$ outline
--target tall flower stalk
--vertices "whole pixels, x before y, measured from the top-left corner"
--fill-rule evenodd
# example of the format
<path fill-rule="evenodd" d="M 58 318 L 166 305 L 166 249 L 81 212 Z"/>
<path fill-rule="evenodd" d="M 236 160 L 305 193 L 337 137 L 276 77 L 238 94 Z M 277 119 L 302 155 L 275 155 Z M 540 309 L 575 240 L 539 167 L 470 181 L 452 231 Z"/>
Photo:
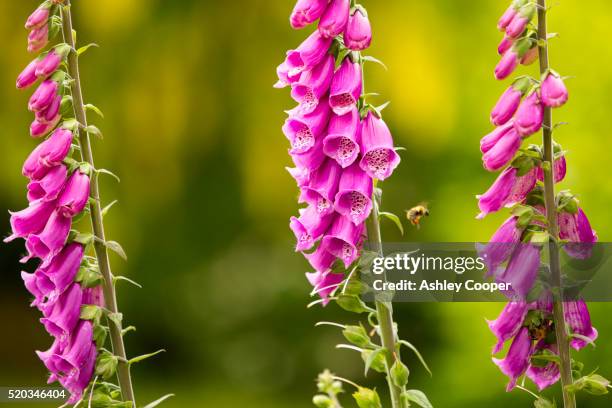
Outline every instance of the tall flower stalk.
<path fill-rule="evenodd" d="M 499 353 L 507 341 L 512 340 L 505 359 L 492 359 L 510 380 L 507 390 L 513 390 L 523 375 L 531 379 L 540 391 L 561 380 L 564 408 L 576 407 L 575 393 L 580 390 L 596 394 L 606 393 L 610 382 L 595 373 L 580 377 L 583 365 L 570 357 L 570 347 L 579 350 L 597 339 L 597 331 L 592 327 L 586 303 L 580 299 L 565 299 L 563 293 L 564 278 L 560 266 L 560 250 L 564 251 L 571 257 L 581 259 L 587 258 L 597 237 L 576 198 L 567 190 L 555 194 L 555 184 L 563 180 L 568 170 L 563 150 L 552 138 L 557 125 L 552 122 L 552 110 L 566 104 L 569 94 L 562 77 L 549 66 L 548 45 L 550 37 L 547 31 L 546 17 L 548 11 L 545 0 L 514 0 L 498 22 L 498 28 L 505 34 L 498 48 L 501 59 L 495 70 L 497 80 L 506 79 L 520 64 L 529 65 L 539 59 L 539 79 L 528 76 L 518 77 L 502 95 L 491 113 L 491 122 L 497 128 L 481 140 L 484 168 L 490 171 L 503 171 L 488 191 L 478 197 L 481 218 L 504 207 L 512 208 L 512 215 L 491 238 L 491 243 L 482 248 L 491 274 L 495 279 L 512 283 L 515 299 L 506 306 L 499 317 L 488 324 L 498 340 L 493 353 Z M 544 248 L 548 248 L 548 265 L 543 266 L 550 276 L 536 302 L 527 301 L 537 290 L 536 279 L 542 264 L 541 258 Z M 522 146 L 522 141 L 541 130 L 544 143 Z M 552 406 L 551 402 L 538 395 L 539 406 Z M 537 14 L 537 24 L 532 23 Z"/>
<path fill-rule="evenodd" d="M 408 369 L 400 359 L 400 347 L 405 344 L 419 354 L 411 344 L 399 339 L 391 302 L 377 301 L 372 309 L 359 298 L 367 286 L 360 280 L 360 264 L 366 264 L 369 256 L 382 254 L 382 242 L 380 232 L 380 216 L 384 215 L 399 223 L 398 217 L 380 211 L 382 192 L 377 183 L 389 177 L 400 162 L 390 131 L 381 116 L 384 106 L 376 107 L 368 103 L 364 83 L 365 62 L 378 60 L 362 54 L 370 45 L 373 33 L 365 6 L 349 0 L 298 0 L 290 17 L 292 28 L 300 29 L 319 20 L 318 28 L 294 50 L 289 50 L 283 63 L 277 68 L 278 80 L 276 87 L 291 87 L 291 96 L 299 104 L 289 112 L 282 130 L 292 146 L 289 151 L 295 167 L 288 169 L 300 188 L 299 202 L 305 204 L 298 217 L 291 217 L 290 226 L 296 237 L 296 251 L 302 252 L 314 270 L 306 276 L 314 288 L 312 293 L 322 298 L 312 303 L 326 305 L 332 300 L 348 311 L 369 314 L 368 323 L 373 329 L 368 332 L 362 324 L 355 326 L 323 322 L 343 329 L 343 334 L 350 344 L 338 345 L 360 352 L 366 366 L 366 374 L 371 369 L 386 374 L 392 408 L 408 407 L 410 401 L 428 401 L 419 390 L 407 390 Z M 321 407 L 339 407 L 337 380 L 358 388 L 353 396 L 361 408 L 382 406 L 377 392 L 327 373 L 319 383 L 319 390 L 325 393 L 315 396 L 314 403 Z M 362 248 L 367 239 L 368 250 Z M 379 343 L 372 337 L 378 335 Z"/>
<path fill-rule="evenodd" d="M 48 351 L 36 352 L 50 372 L 49 383 L 57 381 L 70 393 L 66 403 L 79 405 L 85 401 L 90 406 L 136 407 L 130 371 L 130 365 L 158 353 L 127 359 L 123 336 L 134 327 L 123 328 L 115 291 L 116 281 L 130 279 L 112 274 L 108 252 L 109 248 L 124 258 L 125 254 L 118 242 L 106 240 L 102 219 L 114 202 L 103 208 L 98 185 L 99 175 L 113 173 L 95 167 L 90 135 L 100 135 L 98 128 L 88 124 L 86 110 L 102 113 L 93 105 L 84 103 L 79 72 L 79 58 L 90 46 L 76 48 L 76 33 L 72 24 L 70 0 L 46 0 L 27 19 L 26 26 L 30 31 L 28 38 L 28 51 L 34 53 L 43 52 L 32 61 L 19 76 L 16 85 L 20 90 L 41 82 L 29 101 L 28 107 L 35 117 L 30 127 L 31 137 L 38 138 L 48 137 L 34 149 L 24 163 L 22 172 L 29 180 L 27 188 L 28 208 L 11 214 L 12 234 L 4 241 L 25 238 L 27 254 L 22 260 L 39 259 L 38 266 L 34 273 L 21 272 L 25 286 L 34 297 L 32 304 L 42 312 L 41 322 L 54 340 Z M 77 224 L 88 212 L 91 220 L 91 232 L 76 230 Z M 64 41 L 44 52 L 45 47 L 61 32 Z M 105 349 L 107 337 L 110 337 L 111 350 Z M 169 396 L 165 396 L 148 407 L 156 406 Z M 95 257 L 89 254 L 92 246 Z M 111 381 L 116 375 L 117 385 Z"/>

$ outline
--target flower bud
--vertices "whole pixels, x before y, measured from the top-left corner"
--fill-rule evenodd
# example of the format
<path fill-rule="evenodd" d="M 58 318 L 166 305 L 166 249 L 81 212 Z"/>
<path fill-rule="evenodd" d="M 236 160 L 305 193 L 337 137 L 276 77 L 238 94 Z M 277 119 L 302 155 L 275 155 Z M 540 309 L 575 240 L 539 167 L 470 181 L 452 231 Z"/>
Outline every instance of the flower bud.
<path fill-rule="evenodd" d="M 50 105 L 43 110 L 37 111 L 35 113 L 35 118 L 38 122 L 43 123 L 51 123 L 55 121 L 59 114 L 62 100 L 62 96 L 58 94 Z"/>
<path fill-rule="evenodd" d="M 504 36 L 504 37 L 498 46 L 498 53 L 499 55 L 503 55 L 512 47 L 514 43 L 514 39 L 510 37 L 506 36 Z"/>
<path fill-rule="evenodd" d="M 531 135 L 539 130 L 542 126 L 543 121 L 544 107 L 541 102 L 537 91 L 534 91 L 528 96 L 518 108 L 515 118 L 515 128 L 521 136 L 526 137 Z"/>
<path fill-rule="evenodd" d="M 509 37 L 516 38 L 520 37 L 526 29 L 527 25 L 533 18 L 535 14 L 536 10 L 535 4 L 528 4 L 521 7 L 518 12 L 513 18 L 506 28 L 506 33 Z"/>
<path fill-rule="evenodd" d="M 541 90 L 542 102 L 545 106 L 552 107 L 559 107 L 565 104 L 568 99 L 568 91 L 562 79 L 557 74 L 550 72 L 541 84 Z"/>
<path fill-rule="evenodd" d="M 73 137 L 72 133 L 66 129 L 59 128 L 54 131 L 51 136 L 36 147 L 25 161 L 22 170 L 23 175 L 31 179 L 37 180 L 44 176 L 50 168 L 62 163 L 70 151 Z"/>
<path fill-rule="evenodd" d="M 512 5 L 508 7 L 508 8 L 500 18 L 498 22 L 497 26 L 500 31 L 504 31 L 513 19 L 516 16 L 517 12 L 514 6 L 515 5 Z"/>
<path fill-rule="evenodd" d="M 67 168 L 63 165 L 58 165 L 49 170 L 45 176 L 39 180 L 34 180 L 29 182 L 27 188 L 28 192 L 27 197 L 30 202 L 38 200 L 50 201 L 56 199 L 61 191 L 66 181 L 67 173 Z"/>
<path fill-rule="evenodd" d="M 513 86 L 510 86 L 501 96 L 492 111 L 490 119 L 492 124 L 496 126 L 500 126 L 505 124 L 511 119 L 518 108 L 523 94 L 521 90 L 517 89 Z"/>
<path fill-rule="evenodd" d="M 519 62 L 519 58 L 517 52 L 512 48 L 504 53 L 501 59 L 495 69 L 495 79 L 502 80 L 508 77 L 516 68 Z"/>
<path fill-rule="evenodd" d="M 328 5 L 319 22 L 318 30 L 324 38 L 334 38 L 344 32 L 348 22 L 350 5 L 350 0 L 331 0 L 330 4 Z"/>
<path fill-rule="evenodd" d="M 327 6 L 329 0 L 298 0 L 290 16 L 290 24 L 295 29 L 299 29 L 304 27 L 307 25 L 312 23 L 321 17 Z"/>
<path fill-rule="evenodd" d="M 34 112 L 43 110 L 53 103 L 58 93 L 59 86 L 57 82 L 48 79 L 42 82 L 30 98 L 28 106 L 29 110 Z"/>
<path fill-rule="evenodd" d="M 44 3 L 31 14 L 28 18 L 25 24 L 25 28 L 29 30 L 39 28 L 47 24 L 49 18 L 50 12 L 50 5 Z"/>
<path fill-rule="evenodd" d="M 36 119 L 34 120 L 30 126 L 30 135 L 37 138 L 42 137 L 46 135 L 55 128 L 55 127 L 59 122 L 62 117 L 58 114 L 50 120 L 45 119 L 44 123 Z"/>
<path fill-rule="evenodd" d="M 491 137 L 500 137 L 495 143 L 485 144 L 485 147 L 489 149 L 484 153 L 482 158 L 484 168 L 489 171 L 495 171 L 499 170 L 508 164 L 513 158 L 520 147 L 521 141 L 517 131 L 512 127 L 508 126 L 499 132 L 493 133 Z"/>
<path fill-rule="evenodd" d="M 39 60 L 35 59 L 29 63 L 26 67 L 19 75 L 16 82 L 16 87 L 19 89 L 27 88 L 33 84 L 37 81 L 36 71 Z"/>
<path fill-rule="evenodd" d="M 36 76 L 40 78 L 45 78 L 54 73 L 59 67 L 62 61 L 62 57 L 55 49 L 51 49 L 47 54 L 42 60 L 40 60 L 36 68 Z"/>
<path fill-rule="evenodd" d="M 358 5 L 350 14 L 346 29 L 344 35 L 344 42 L 346 47 L 354 51 L 361 51 L 366 49 L 370 46 L 372 38 L 372 31 L 370 22 L 368 18 L 367 11 L 362 7 Z"/>
<path fill-rule="evenodd" d="M 69 179 L 64 189 L 57 202 L 59 212 L 66 217 L 73 217 L 83 210 L 89 198 L 90 190 L 90 181 L 89 176 L 76 170 Z"/>
<path fill-rule="evenodd" d="M 33 53 L 41 50 L 48 44 L 49 38 L 49 25 L 44 25 L 43 27 L 37 28 L 30 32 L 28 39 L 28 43 L 27 52 Z"/>

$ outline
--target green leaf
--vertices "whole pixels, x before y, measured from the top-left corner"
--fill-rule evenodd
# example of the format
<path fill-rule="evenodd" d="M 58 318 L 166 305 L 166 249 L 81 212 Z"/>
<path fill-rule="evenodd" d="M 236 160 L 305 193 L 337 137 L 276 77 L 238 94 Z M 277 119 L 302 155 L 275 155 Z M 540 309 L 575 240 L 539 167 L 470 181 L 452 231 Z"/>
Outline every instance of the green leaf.
<path fill-rule="evenodd" d="M 370 368 L 380 373 L 386 372 L 385 360 L 386 350 L 385 348 L 379 348 L 375 350 L 364 350 L 361 355 L 364 361 L 365 365 L 365 369 L 364 376 L 366 376 Z"/>
<path fill-rule="evenodd" d="M 96 172 L 99 176 L 99 174 L 104 174 L 108 175 L 112 177 L 120 183 L 121 181 L 119 177 L 112 172 L 106 169 L 97 169 Z"/>
<path fill-rule="evenodd" d="M 388 212 L 380 212 L 379 215 L 380 217 L 384 217 L 392 221 L 397 227 L 402 235 L 404 235 L 404 229 L 401 221 L 399 217 L 395 214 Z"/>
<path fill-rule="evenodd" d="M 359 387 L 357 391 L 352 394 L 359 408 L 383 408 L 379 396 L 375 390 L 362 387 Z"/>
<path fill-rule="evenodd" d="M 92 288 L 97 286 L 103 282 L 103 276 L 98 270 L 93 267 L 85 266 L 81 266 L 75 278 L 75 281 L 80 283 L 82 287 L 88 288 Z"/>
<path fill-rule="evenodd" d="M 77 50 L 77 55 L 79 56 L 83 54 L 92 47 L 99 47 L 99 45 L 95 43 L 91 43 L 81 47 Z"/>
<path fill-rule="evenodd" d="M 114 200 L 103 208 L 101 212 L 103 218 L 104 217 L 105 217 L 109 211 L 118 201 L 119 200 Z"/>
<path fill-rule="evenodd" d="M 129 332 L 134 331 L 136 331 L 136 327 L 132 325 L 127 327 L 123 329 L 122 330 L 121 335 L 123 336 Z"/>
<path fill-rule="evenodd" d="M 90 244 L 94 241 L 94 235 L 90 233 L 82 233 L 78 232 L 72 239 L 72 241 L 83 245 L 86 246 Z"/>
<path fill-rule="evenodd" d="M 371 340 L 363 326 L 359 325 L 360 326 L 347 326 L 342 332 L 343 336 L 351 343 L 357 346 L 362 347 L 366 347 L 371 344 Z"/>
<path fill-rule="evenodd" d="M 108 328 L 102 325 L 98 324 L 97 323 L 94 327 L 93 334 L 93 338 L 95 342 L 98 347 L 102 347 L 105 343 L 108 333 Z"/>
<path fill-rule="evenodd" d="M 84 128 L 84 130 L 89 134 L 92 134 L 97 137 L 101 139 L 103 138 L 103 135 L 99 128 L 98 128 L 94 125 L 90 125 Z"/>
<path fill-rule="evenodd" d="M 174 394 L 168 394 L 150 403 L 143 407 L 144 408 L 152 408 L 156 407 L 166 400 L 172 397 L 174 397 Z"/>
<path fill-rule="evenodd" d="M 157 351 L 152 353 L 146 354 L 139 356 L 133 358 L 128 361 L 128 364 L 132 364 L 137 363 L 144 360 L 164 352 L 166 351 L 165 349 L 161 349 Z"/>
<path fill-rule="evenodd" d="M 104 114 L 103 113 L 99 108 L 92 104 L 87 104 L 83 107 L 87 110 L 89 110 L 95 113 L 102 118 L 104 118 Z"/>
<path fill-rule="evenodd" d="M 133 280 L 128 278 L 124 276 L 113 276 L 113 280 L 114 282 L 122 280 L 130 283 L 135 286 L 139 288 L 143 288 L 141 287 L 143 286 Z"/>
<path fill-rule="evenodd" d="M 99 355 L 95 370 L 96 374 L 101 376 L 105 379 L 109 379 L 115 374 L 118 363 L 118 358 L 108 351 L 104 349 Z"/>
<path fill-rule="evenodd" d="M 127 256 L 124 250 L 120 244 L 118 242 L 114 241 L 105 241 L 105 246 L 110 250 L 114 252 L 127 262 Z"/>
<path fill-rule="evenodd" d="M 381 61 L 378 59 L 374 57 L 370 56 L 362 56 L 362 60 L 364 61 L 371 62 L 381 65 L 385 70 L 388 70 L 387 66 Z"/>
<path fill-rule="evenodd" d="M 402 393 L 402 398 L 408 401 L 413 402 L 419 406 L 425 408 L 434 408 L 430 402 L 427 397 L 422 391 L 418 390 L 408 390 Z"/>
<path fill-rule="evenodd" d="M 397 358 L 390 370 L 391 379 L 395 385 L 401 388 L 405 386 L 408 382 L 409 372 L 408 368 Z"/>
<path fill-rule="evenodd" d="M 407 341 L 405 340 L 399 340 L 398 342 L 402 345 L 406 346 L 407 347 L 414 352 L 417 357 L 430 376 L 432 376 L 432 373 L 430 369 L 426 363 L 424 359 L 416 347 Z"/>
<path fill-rule="evenodd" d="M 359 298 L 357 296 L 340 294 L 335 302 L 343 309 L 350 312 L 359 313 L 363 313 L 369 310 L 368 309 L 364 302 Z"/>
<path fill-rule="evenodd" d="M 102 310 L 99 306 L 95 305 L 83 305 L 81 308 L 80 319 L 87 320 L 98 320 L 102 314 Z"/>
<path fill-rule="evenodd" d="M 575 381 L 574 383 L 566 386 L 566 390 L 575 393 L 581 391 L 594 395 L 603 395 L 608 393 L 608 389 L 610 382 L 605 378 L 600 375 L 596 374 L 589 374 L 591 375 L 584 376 Z"/>

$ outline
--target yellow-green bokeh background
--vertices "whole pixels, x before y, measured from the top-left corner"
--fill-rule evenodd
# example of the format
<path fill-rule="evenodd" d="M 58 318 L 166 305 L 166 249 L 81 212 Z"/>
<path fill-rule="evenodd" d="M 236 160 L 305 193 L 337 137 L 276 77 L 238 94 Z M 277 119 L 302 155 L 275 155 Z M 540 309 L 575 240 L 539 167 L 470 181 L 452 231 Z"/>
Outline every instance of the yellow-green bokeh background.
<path fill-rule="evenodd" d="M 288 165 L 287 142 L 280 130 L 285 110 L 292 106 L 287 92 L 273 89 L 276 68 L 286 49 L 296 46 L 307 33 L 291 31 L 286 21 L 293 4 L 292 0 L 179 1 L 141 0 L 74 0 L 75 23 L 81 43 L 94 41 L 101 46 L 83 56 L 82 75 L 86 100 L 102 108 L 107 120 L 92 119 L 103 131 L 106 139 L 93 141 L 98 165 L 114 170 L 123 181 L 103 180 L 103 200 L 120 200 L 107 218 L 108 236 L 122 243 L 130 258 L 129 264 L 113 257 L 114 270 L 140 282 L 145 289 L 119 286 L 120 303 L 126 322 L 139 328 L 127 337 L 128 350 L 134 355 L 166 347 L 168 353 L 134 367 L 136 390 L 141 403 L 170 391 L 177 394 L 167 407 L 309 407 L 316 373 L 325 367 L 349 378 L 384 389 L 380 380 L 363 378 L 361 361 L 354 352 L 333 349 L 342 337 L 332 328 L 312 328 L 315 321 L 355 319 L 334 307 L 307 310 L 309 288 L 304 278 L 306 263 L 293 250 L 288 218 L 297 211 L 295 186 L 282 167 Z M 485 241 L 503 219 L 503 213 L 477 222 L 475 194 L 483 192 L 495 177 L 481 169 L 478 139 L 491 129 L 487 119 L 492 104 L 507 85 L 492 79 L 499 36 L 494 25 L 508 1 L 472 0 L 389 1 L 363 0 L 376 30 L 371 54 L 384 61 L 389 71 L 372 64 L 367 70 L 367 88 L 392 102 L 384 113 L 399 145 L 406 147 L 400 168 L 386 184 L 384 210 L 399 212 L 421 201 L 430 202 L 432 214 L 420 231 L 412 229 L 402 239 L 391 225 L 384 225 L 384 237 L 390 241 Z M 570 122 L 554 134 L 568 152 L 569 174 L 562 186 L 576 191 L 602 242 L 612 239 L 609 126 L 612 85 L 609 37 L 612 13 L 608 0 L 581 3 L 559 0 L 550 14 L 550 29 L 562 35 L 551 42 L 552 66 L 564 75 L 571 75 L 569 105 L 555 112 L 556 120 Z M 400 304 L 396 311 L 402 336 L 421 348 L 435 375 L 429 379 L 410 354 L 405 357 L 412 370 L 410 387 L 425 390 L 436 407 L 529 407 L 532 399 L 523 392 L 504 393 L 505 379 L 491 362 L 489 352 L 494 340 L 484 323 L 502 308 L 497 304 Z M 10 1 L 0 1 L 0 125 L 0 203 L 2 232 L 9 231 L 7 210 L 25 206 L 25 180 L 20 174 L 21 163 L 36 143 L 26 134 L 31 115 L 25 110 L 29 93 L 14 90 L 14 79 L 28 60 L 23 20 L 36 5 L 34 0 Z M 27 307 L 29 296 L 20 283 L 18 257 L 23 248 L 21 242 L 1 246 L 0 303 L 0 385 L 43 385 L 47 373 L 32 351 L 46 348 L 51 341 L 37 322 L 38 312 Z M 580 353 L 588 369 L 599 367 L 604 375 L 612 376 L 612 305 L 592 305 L 593 319 L 600 332 L 599 348 Z M 582 408 L 611 406 L 611 397 L 580 397 Z"/>

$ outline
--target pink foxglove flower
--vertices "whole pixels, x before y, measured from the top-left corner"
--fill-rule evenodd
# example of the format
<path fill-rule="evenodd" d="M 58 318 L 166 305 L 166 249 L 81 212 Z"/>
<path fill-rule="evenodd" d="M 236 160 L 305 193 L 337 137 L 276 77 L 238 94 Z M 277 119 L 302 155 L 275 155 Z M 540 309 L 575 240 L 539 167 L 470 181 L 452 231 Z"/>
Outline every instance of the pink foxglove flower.
<path fill-rule="evenodd" d="M 348 113 L 356 106 L 362 91 L 362 75 L 360 63 L 352 62 L 350 58 L 345 58 L 340 67 L 335 73 L 332 80 L 329 99 L 329 103 L 334 113 L 338 115 L 344 115 Z"/>
<path fill-rule="evenodd" d="M 477 196 L 479 207 L 481 211 L 477 218 L 483 218 L 488 214 L 499 210 L 504 207 L 510 207 L 523 201 L 527 195 L 534 188 L 536 181 L 536 172 L 535 168 L 522 176 L 517 176 L 518 169 L 512 167 L 507 167 L 500 175 L 487 192 L 481 195 Z"/>
<path fill-rule="evenodd" d="M 38 64 L 38 59 L 35 59 L 29 63 L 26 67 L 19 75 L 16 81 L 16 88 L 21 89 L 26 88 L 32 85 L 36 82 L 38 78 L 36 75 L 36 71 Z"/>
<path fill-rule="evenodd" d="M 361 242 L 364 229 L 364 224 L 356 225 L 349 218 L 339 215 L 334 220 L 329 230 L 323 238 L 320 247 L 341 260 L 347 269 L 357 258 L 359 254 L 358 248 Z"/>
<path fill-rule="evenodd" d="M 592 326 L 589 312 L 586 304 L 582 299 L 577 301 L 572 301 L 564 302 L 564 308 L 565 318 L 570 329 L 574 333 L 583 337 L 581 338 L 574 337 L 570 342 L 571 345 L 574 349 L 579 350 L 585 347 L 588 343 L 586 339 L 590 339 L 591 344 L 598 338 L 598 331 Z"/>
<path fill-rule="evenodd" d="M 592 228 L 586 215 L 582 209 L 579 207 L 575 213 L 569 212 L 564 209 L 558 213 L 557 220 L 559 227 L 559 238 L 568 241 L 563 247 L 564 251 L 574 258 L 581 259 L 588 259 L 591 255 L 591 251 L 594 243 L 598 241 L 597 233 Z"/>
<path fill-rule="evenodd" d="M 48 44 L 49 40 L 49 28 L 48 24 L 43 26 L 35 29 L 33 29 L 30 33 L 28 37 L 28 44 L 27 48 L 28 52 L 32 53 L 37 52 L 41 50 Z"/>
<path fill-rule="evenodd" d="M 514 18 L 516 16 L 517 12 L 517 11 L 514 4 L 511 4 L 506 10 L 499 20 L 497 26 L 500 31 L 505 31 L 506 28 Z"/>
<path fill-rule="evenodd" d="M 67 168 L 63 165 L 59 165 L 50 169 L 45 176 L 38 180 L 34 180 L 30 181 L 27 187 L 28 190 L 27 197 L 30 202 L 38 200 L 51 201 L 56 199 L 63 188 L 66 181 L 67 173 Z"/>
<path fill-rule="evenodd" d="M 327 103 L 320 103 L 314 111 L 308 114 L 291 116 L 287 119 L 283 127 L 283 132 L 290 142 L 292 147 L 290 154 L 302 154 L 307 152 L 314 147 L 317 141 L 323 138 L 323 134 L 327 126 L 328 119 L 330 114 L 330 110 Z"/>
<path fill-rule="evenodd" d="M 512 390 L 516 385 L 518 378 L 525 373 L 529 365 L 529 360 L 531 356 L 533 349 L 532 341 L 529 332 L 528 328 L 524 327 L 519 330 L 510 347 L 507 356 L 502 360 L 493 357 L 493 362 L 497 365 L 504 374 L 510 378 L 507 388 L 508 391 Z"/>
<path fill-rule="evenodd" d="M 328 296 L 337 289 L 345 278 L 343 274 L 335 273 L 329 271 L 308 273 L 306 275 L 308 280 L 313 287 L 313 291 L 324 300 L 322 304 L 326 305 L 329 301 Z"/>
<path fill-rule="evenodd" d="M 64 189 L 57 202 L 58 210 L 64 217 L 73 217 L 78 214 L 83 210 L 89 199 L 90 191 L 90 177 L 76 169 L 68 180 Z"/>
<path fill-rule="evenodd" d="M 300 209 L 300 217 L 291 217 L 290 222 L 290 227 L 294 234 L 297 242 L 296 247 L 296 251 L 303 251 L 312 249 L 315 244 L 323 235 L 330 225 L 333 218 L 333 214 L 321 215 L 315 206 L 310 206 L 305 209 Z"/>
<path fill-rule="evenodd" d="M 516 129 L 521 136 L 526 137 L 531 135 L 541 129 L 543 121 L 544 107 L 537 92 L 533 92 L 527 96 L 523 102 L 519 107 L 514 121 Z"/>
<path fill-rule="evenodd" d="M 512 216 L 503 223 L 494 234 L 486 245 L 477 245 L 479 255 L 484 259 L 484 262 L 487 267 L 487 276 L 493 276 L 498 274 L 498 267 L 509 258 L 515 247 L 520 241 L 523 230 L 517 226 L 518 217 Z"/>
<path fill-rule="evenodd" d="M 513 126 L 505 126 L 501 130 L 493 132 L 481 140 L 481 149 L 484 153 L 482 158 L 484 168 L 490 171 L 496 171 L 501 169 L 511 161 L 520 147 L 521 139 L 518 133 Z"/>
<path fill-rule="evenodd" d="M 329 271 L 337 259 L 335 255 L 327 251 L 326 247 L 320 244 L 315 251 L 311 253 L 304 254 L 304 256 L 314 270 L 318 272 L 325 272 Z"/>
<path fill-rule="evenodd" d="M 351 220 L 355 225 L 359 225 L 365 222 L 372 209 L 373 180 L 355 163 L 343 171 L 340 180 L 338 192 L 335 198 L 335 208 L 337 212 Z"/>
<path fill-rule="evenodd" d="M 553 73 L 549 73 L 541 84 L 542 103 L 546 106 L 553 107 L 559 107 L 565 104 L 568 99 L 568 91 L 562 79 L 557 75 Z"/>
<path fill-rule="evenodd" d="M 33 30 L 34 29 L 39 28 L 47 24 L 50 14 L 50 4 L 44 3 L 40 7 L 35 10 L 28 18 L 25 24 L 25 28 L 29 30 Z"/>
<path fill-rule="evenodd" d="M 362 123 L 361 134 L 361 149 L 363 156 L 360 162 L 360 166 L 370 177 L 383 180 L 389 177 L 400 162 L 400 158 L 393 145 L 393 140 L 390 132 L 385 122 L 371 112 L 368 112 Z"/>
<path fill-rule="evenodd" d="M 357 158 L 360 151 L 359 143 L 360 129 L 360 120 L 357 108 L 353 108 L 350 113 L 340 116 L 334 114 L 330 119 L 326 137 L 323 142 L 323 151 L 329 157 L 334 159 L 341 167 L 345 168 L 354 163 Z"/>
<path fill-rule="evenodd" d="M 529 294 L 534 285 L 541 262 L 540 261 L 540 247 L 530 244 L 520 244 L 515 249 L 511 257 L 505 270 L 498 275 L 497 280 L 511 285 L 510 293 L 523 299 Z"/>
<path fill-rule="evenodd" d="M 520 104 L 523 94 L 522 90 L 516 88 L 512 85 L 502 94 L 492 111 L 491 116 L 491 121 L 493 125 L 498 126 L 504 125 L 506 123 L 513 117 Z"/>
<path fill-rule="evenodd" d="M 303 73 L 298 81 L 292 85 L 291 95 L 295 101 L 300 103 L 299 112 L 303 114 L 310 113 L 317 108 L 324 96 L 328 91 L 333 77 L 335 66 L 335 61 L 332 55 L 328 54 L 319 64 L 310 70 Z"/>
<path fill-rule="evenodd" d="M 536 12 L 536 8 L 535 4 L 526 4 L 519 9 L 517 13 L 512 19 L 506 28 L 506 33 L 509 37 L 516 38 L 520 37 L 526 29 L 527 25 L 533 18 Z"/>
<path fill-rule="evenodd" d="M 500 55 L 504 55 L 507 51 L 511 49 L 514 43 L 514 39 L 510 37 L 506 36 L 505 35 L 500 43 L 499 42 L 498 49 L 498 54 Z"/>
<path fill-rule="evenodd" d="M 73 138 L 73 134 L 67 129 L 59 128 L 53 132 L 49 138 L 41 143 L 36 147 L 25 161 L 22 170 L 23 175 L 31 179 L 39 179 L 45 175 L 49 169 L 57 165 L 61 164 L 68 154 L 71 148 Z"/>
<path fill-rule="evenodd" d="M 40 233 L 29 235 L 26 240 L 26 247 L 28 251 L 28 255 L 24 261 L 34 257 L 41 259 L 44 266 L 48 265 L 54 257 L 61 251 L 65 244 L 69 234 L 71 225 L 71 219 L 62 214 L 60 210 L 56 210 L 51 215 L 44 228 Z"/>
<path fill-rule="evenodd" d="M 551 361 L 542 366 L 537 366 L 531 363 L 525 374 L 529 378 L 535 383 L 539 391 L 541 391 L 556 383 L 560 377 L 560 371 L 557 363 Z M 555 355 L 559 355 L 556 344 L 548 344 L 545 340 L 541 340 L 535 345 L 534 354 L 542 350 L 544 350 Z"/>
<path fill-rule="evenodd" d="M 46 80 L 41 83 L 37 89 L 30 98 L 28 106 L 29 110 L 34 112 L 43 110 L 53 103 L 58 93 L 58 83 L 52 80 Z"/>
<path fill-rule="evenodd" d="M 496 67 L 494 73 L 497 80 L 502 80 L 508 77 L 515 70 L 519 63 L 519 56 L 517 52 L 513 47 L 504 53 L 500 61 Z"/>
<path fill-rule="evenodd" d="M 526 51 L 526 52 L 520 60 L 520 64 L 527 66 L 533 64 L 539 57 L 539 47 L 535 46 Z"/>
<path fill-rule="evenodd" d="M 57 338 L 68 338 L 69 333 L 73 331 L 79 320 L 83 295 L 83 291 L 79 284 L 73 283 L 57 300 L 47 313 L 44 314 L 45 318 L 39 319 L 49 333 Z"/>
<path fill-rule="evenodd" d="M 9 242 L 17 238 L 25 238 L 31 234 L 35 234 L 41 232 L 47 223 L 55 208 L 55 203 L 46 201 L 36 201 L 32 203 L 25 209 L 18 212 L 11 212 L 10 222 L 12 230 L 12 234 L 3 241 L 5 242 Z"/>
<path fill-rule="evenodd" d="M 342 170 L 340 166 L 333 160 L 328 158 L 314 174 L 308 186 L 302 189 L 299 201 L 309 203 L 307 204 L 314 206 L 319 214 L 324 215 L 332 213 L 334 209 L 333 203 L 337 192 Z"/>
<path fill-rule="evenodd" d="M 61 118 L 59 114 L 49 120 L 45 119 L 43 123 L 37 119 L 34 120 L 30 126 L 30 135 L 35 138 L 37 138 L 45 136 L 54 129 L 59 122 Z"/>
<path fill-rule="evenodd" d="M 62 98 L 62 96 L 58 94 L 54 99 L 49 106 L 47 106 L 44 110 L 36 111 L 35 114 L 35 120 L 40 123 L 43 124 L 57 123 L 57 118 L 59 117 Z"/>
<path fill-rule="evenodd" d="M 302 72 L 312 69 L 322 61 L 328 52 L 331 45 L 332 39 L 322 37 L 318 31 L 314 31 L 297 49 L 288 51 L 285 61 L 277 68 L 277 73 L 279 77 L 279 81 L 275 87 L 283 87 L 299 81 Z"/>
<path fill-rule="evenodd" d="M 487 322 L 491 330 L 498 340 L 498 343 L 494 346 L 493 355 L 501 351 L 505 342 L 517 335 L 523 324 L 525 318 L 529 310 L 529 307 L 527 303 L 523 301 L 514 301 L 506 304 L 506 305 L 499 316 L 496 320 Z"/>
<path fill-rule="evenodd" d="M 567 165 L 565 156 L 561 156 L 554 160 L 553 170 L 554 178 L 555 183 L 558 183 L 564 180 L 567 172 Z M 544 173 L 541 167 L 537 167 L 537 177 L 538 181 L 544 182 Z"/>
<path fill-rule="evenodd" d="M 318 30 L 321 35 L 326 38 L 333 38 L 344 32 L 349 18 L 350 0 L 332 0 L 321 17 L 318 27 Z"/>
<path fill-rule="evenodd" d="M 63 46 L 50 50 L 38 63 L 36 70 L 36 76 L 40 78 L 46 78 L 54 73 L 59 67 L 64 57 L 69 51 L 68 47 Z"/>
<path fill-rule="evenodd" d="M 370 47 L 372 39 L 372 31 L 370 22 L 366 10 L 360 6 L 354 9 L 350 14 L 347 26 L 344 35 L 344 42 L 346 47 L 354 51 L 361 51 Z"/>
<path fill-rule="evenodd" d="M 290 17 L 290 24 L 295 29 L 299 29 L 304 27 L 320 18 L 327 7 L 329 0 L 298 0 L 295 5 Z"/>

